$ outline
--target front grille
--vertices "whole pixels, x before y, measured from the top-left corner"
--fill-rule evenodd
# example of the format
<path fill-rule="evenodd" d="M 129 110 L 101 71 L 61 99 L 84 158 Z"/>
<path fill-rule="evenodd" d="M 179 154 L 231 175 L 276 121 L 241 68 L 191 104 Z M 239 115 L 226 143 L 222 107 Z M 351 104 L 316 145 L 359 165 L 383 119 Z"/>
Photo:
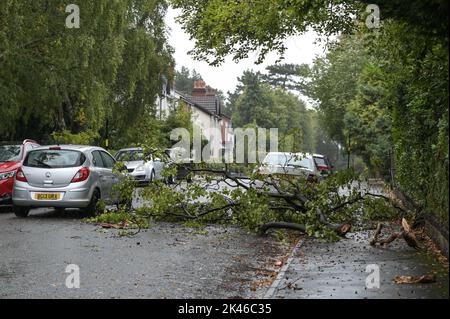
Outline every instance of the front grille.
<path fill-rule="evenodd" d="M 131 173 L 135 170 L 133 169 L 127 169 L 128 172 Z"/>

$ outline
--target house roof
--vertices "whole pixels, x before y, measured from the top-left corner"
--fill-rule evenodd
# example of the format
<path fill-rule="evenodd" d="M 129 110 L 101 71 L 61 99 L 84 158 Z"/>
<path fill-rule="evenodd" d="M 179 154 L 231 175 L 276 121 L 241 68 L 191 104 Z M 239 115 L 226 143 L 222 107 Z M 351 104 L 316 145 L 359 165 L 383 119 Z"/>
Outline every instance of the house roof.
<path fill-rule="evenodd" d="M 215 115 L 215 113 L 210 111 L 210 110 L 199 104 L 194 101 L 193 102 L 192 96 L 189 95 L 179 91 L 175 90 L 175 93 L 179 95 L 184 101 L 196 107 L 206 113 L 207 113 L 211 115 Z"/>
<path fill-rule="evenodd" d="M 231 120 L 231 117 L 228 115 L 223 113 L 219 98 L 216 96 L 192 96 L 188 94 L 175 90 L 175 93 L 179 95 L 184 101 L 211 115 L 217 116 Z"/>
<path fill-rule="evenodd" d="M 220 114 L 220 105 L 219 99 L 215 96 L 190 96 L 189 98 L 195 103 L 200 105 L 204 108 L 211 112 L 211 113 Z"/>

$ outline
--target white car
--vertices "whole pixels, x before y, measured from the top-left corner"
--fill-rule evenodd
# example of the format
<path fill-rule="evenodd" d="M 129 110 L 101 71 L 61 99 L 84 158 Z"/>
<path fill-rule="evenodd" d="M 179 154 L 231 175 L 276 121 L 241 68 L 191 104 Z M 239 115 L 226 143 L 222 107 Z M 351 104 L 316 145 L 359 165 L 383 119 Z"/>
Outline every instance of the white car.
<path fill-rule="evenodd" d="M 142 183 L 150 183 L 155 180 L 163 179 L 162 172 L 164 168 L 165 164 L 161 159 L 156 157 L 151 153 L 148 158 L 144 158 L 144 152 L 142 148 L 126 148 L 118 151 L 115 158 L 118 162 L 123 162 L 127 169 L 129 175 L 133 177 L 137 182 Z"/>
<path fill-rule="evenodd" d="M 321 175 L 315 164 L 313 155 L 308 153 L 300 153 L 278 152 L 269 152 L 264 159 L 262 164 L 259 168 L 259 174 L 270 175 L 274 174 L 287 175 L 304 176 L 310 179 L 320 178 Z"/>

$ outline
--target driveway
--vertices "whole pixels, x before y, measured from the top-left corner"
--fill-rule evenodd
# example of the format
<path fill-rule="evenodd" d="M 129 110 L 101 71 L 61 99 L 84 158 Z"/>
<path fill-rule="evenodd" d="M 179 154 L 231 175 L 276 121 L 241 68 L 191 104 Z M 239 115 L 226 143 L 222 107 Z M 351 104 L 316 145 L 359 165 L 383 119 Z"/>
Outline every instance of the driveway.
<path fill-rule="evenodd" d="M 0 298 L 221 298 L 242 297 L 247 298 L 262 297 L 268 286 L 255 285 L 255 282 L 265 282 L 274 271 L 274 262 L 288 253 L 288 248 L 283 248 L 272 238 L 255 236 L 237 228 L 217 226 L 209 226 L 202 232 L 176 224 L 159 223 L 133 237 L 120 237 L 117 230 L 106 230 L 82 222 L 77 211 L 69 211 L 59 215 L 53 210 L 32 210 L 28 219 L 19 219 L 9 212 L 0 212 Z M 67 288 L 65 284 L 68 275 L 65 271 L 68 264 L 77 264 L 80 270 L 80 288 Z"/>

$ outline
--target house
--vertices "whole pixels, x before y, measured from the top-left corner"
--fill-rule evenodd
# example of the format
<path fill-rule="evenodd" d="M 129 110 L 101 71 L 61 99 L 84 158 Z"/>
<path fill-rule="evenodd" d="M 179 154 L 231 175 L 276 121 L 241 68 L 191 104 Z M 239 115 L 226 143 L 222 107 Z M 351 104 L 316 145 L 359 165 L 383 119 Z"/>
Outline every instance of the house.
<path fill-rule="evenodd" d="M 194 84 L 192 95 L 190 95 L 174 90 L 163 89 L 163 97 L 158 99 L 157 103 L 158 111 L 160 118 L 167 116 L 175 104 L 180 101 L 184 102 L 192 113 L 192 121 L 194 125 L 194 129 L 199 129 L 202 135 L 202 138 L 208 141 L 210 147 L 209 152 L 210 159 L 218 159 L 222 158 L 231 159 L 233 158 L 234 139 L 231 118 L 223 112 L 223 107 L 215 89 L 213 89 L 202 80 L 197 80 Z M 193 153 L 193 157 L 199 154 Z"/>

